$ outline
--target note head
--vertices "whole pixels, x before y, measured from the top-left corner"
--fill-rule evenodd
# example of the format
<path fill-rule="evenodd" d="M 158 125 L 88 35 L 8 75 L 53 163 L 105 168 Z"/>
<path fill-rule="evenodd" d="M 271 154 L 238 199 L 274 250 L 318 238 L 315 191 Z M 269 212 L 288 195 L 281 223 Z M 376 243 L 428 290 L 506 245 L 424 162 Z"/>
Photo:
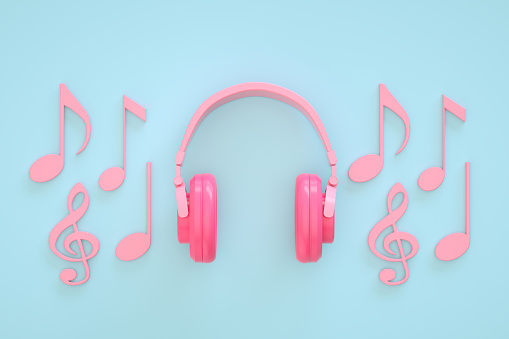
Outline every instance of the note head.
<path fill-rule="evenodd" d="M 454 233 L 448 235 L 439 241 L 435 249 L 435 254 L 438 259 L 445 261 L 450 261 L 458 258 L 464 254 L 468 250 L 470 243 L 470 238 L 467 234 L 463 233 Z"/>
<path fill-rule="evenodd" d="M 107 191 L 111 191 L 117 189 L 123 182 L 125 178 L 125 172 L 123 168 L 119 167 L 112 167 L 105 170 L 101 175 L 99 179 L 99 185 L 103 190 Z"/>
<path fill-rule="evenodd" d="M 63 157 L 57 154 L 48 154 L 36 160 L 31 166 L 29 171 L 29 175 L 32 180 L 36 182 L 45 182 L 50 180 L 56 177 L 62 170 L 64 166 L 64 161 Z"/>
<path fill-rule="evenodd" d="M 445 173 L 443 169 L 439 167 L 432 167 L 423 171 L 419 177 L 418 182 L 419 187 L 425 191 L 430 191 L 434 190 L 439 187 L 442 183 L 445 177 Z"/>
<path fill-rule="evenodd" d="M 357 182 L 365 182 L 370 180 L 377 176 L 381 171 L 383 167 L 383 159 L 380 155 L 376 154 L 368 154 L 358 159 L 350 166 L 348 174 L 351 180 Z"/>
<path fill-rule="evenodd" d="M 121 240 L 116 249 L 116 254 L 119 259 L 125 261 L 130 261 L 138 258 L 145 254 L 149 248 L 151 243 L 149 234 L 143 233 L 135 233 L 127 236 Z"/>

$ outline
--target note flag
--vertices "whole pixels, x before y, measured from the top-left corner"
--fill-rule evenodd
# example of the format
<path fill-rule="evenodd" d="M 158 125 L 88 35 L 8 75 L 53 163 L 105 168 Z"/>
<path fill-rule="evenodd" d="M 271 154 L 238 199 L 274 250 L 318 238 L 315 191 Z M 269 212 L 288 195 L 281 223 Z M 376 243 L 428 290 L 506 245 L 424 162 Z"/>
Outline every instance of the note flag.
<path fill-rule="evenodd" d="M 62 171 L 65 162 L 64 141 L 64 117 L 65 107 L 69 108 L 73 111 L 84 121 L 86 129 L 86 135 L 85 140 L 80 150 L 75 154 L 78 154 L 84 150 L 88 143 L 90 137 L 91 127 L 89 116 L 84 108 L 68 89 L 65 84 L 60 84 L 60 154 L 49 154 L 42 157 L 35 161 L 30 168 L 29 175 L 32 180 L 36 182 L 45 182 L 54 178 Z"/>
<path fill-rule="evenodd" d="M 388 285 L 398 285 L 407 281 L 409 277 L 409 269 L 407 260 L 413 257 L 418 252 L 419 246 L 417 239 L 412 235 L 408 233 L 398 231 L 396 223 L 405 213 L 408 206 L 408 197 L 406 191 L 401 183 L 396 183 L 388 193 L 387 200 L 388 215 L 376 224 L 369 233 L 368 240 L 368 245 L 371 250 L 377 257 L 390 262 L 402 262 L 405 273 L 404 279 L 397 281 L 393 281 L 396 277 L 396 272 L 391 268 L 384 269 L 380 272 L 379 277 L 382 282 Z M 400 255 L 399 257 L 392 257 L 382 254 L 377 250 L 375 245 L 377 239 L 384 230 L 392 225 L 393 232 L 387 235 L 383 240 L 383 247 L 390 255 L 394 256 L 397 254 L 389 247 L 392 242 L 396 241 Z M 392 210 L 392 204 L 394 197 L 399 193 L 403 193 L 403 203 L 394 210 Z M 402 244 L 402 239 L 410 244 L 411 249 L 409 254 L 405 254 Z"/>
<path fill-rule="evenodd" d="M 430 191 L 435 189 L 439 187 L 442 183 L 444 179 L 445 175 L 445 114 L 446 110 L 450 112 L 460 119 L 465 122 L 465 108 L 459 105 L 444 95 L 443 94 L 442 117 L 443 128 L 442 133 L 442 167 L 432 167 L 425 170 L 420 175 L 418 180 L 418 184 L 421 189 L 425 191 Z"/>
<path fill-rule="evenodd" d="M 128 110 L 138 117 L 144 121 L 146 121 L 146 109 L 131 99 L 124 95 L 123 98 L 123 167 L 112 167 L 105 170 L 101 175 L 99 179 L 99 185 L 103 190 L 107 191 L 111 191 L 117 189 L 123 182 L 125 178 L 126 170 L 126 110 Z"/>
<path fill-rule="evenodd" d="M 391 109 L 396 115 L 402 119 L 405 127 L 405 137 L 402 145 L 396 154 L 400 153 L 405 147 L 409 139 L 410 131 L 410 123 L 407 113 L 389 91 L 384 84 L 379 84 L 379 154 L 370 154 L 363 156 L 355 161 L 350 167 L 348 174 L 351 180 L 357 182 L 363 182 L 371 180 L 381 172 L 384 164 L 384 107 Z"/>
<path fill-rule="evenodd" d="M 468 250 L 470 243 L 470 162 L 466 162 L 466 233 L 456 233 L 450 234 L 440 240 L 435 249 L 435 253 L 437 258 L 444 261 L 448 261 L 456 259 L 463 255 Z"/>
<path fill-rule="evenodd" d="M 73 281 L 77 276 L 76 270 L 70 268 L 62 270 L 60 277 L 63 282 L 69 285 L 77 285 L 82 284 L 88 280 L 90 276 L 90 271 L 88 261 L 98 253 L 99 247 L 99 242 L 95 236 L 86 232 L 78 231 L 77 221 L 82 218 L 89 206 L 89 196 L 83 184 L 77 183 L 71 190 L 68 196 L 68 206 L 69 214 L 52 229 L 49 236 L 49 245 L 52 252 L 60 258 L 72 262 L 82 262 L 85 269 L 85 277 L 80 281 Z M 73 228 L 73 232 L 66 236 L 64 240 L 64 248 L 68 253 L 61 253 L 56 247 L 57 239 L 71 224 Z M 73 201 L 78 193 L 84 193 L 84 200 L 80 206 L 75 210 L 73 210 Z M 77 242 L 80 252 L 80 258 L 74 256 L 78 255 L 71 249 L 70 244 L 75 241 Z M 83 245 L 83 240 L 88 242 L 92 245 L 91 253 L 87 255 Z"/>
<path fill-rule="evenodd" d="M 151 164 L 149 161 L 147 165 L 147 233 L 134 233 L 127 236 L 117 245 L 116 252 L 117 257 L 122 260 L 127 261 L 133 260 L 138 258 L 145 254 L 149 248 L 151 244 Z"/>

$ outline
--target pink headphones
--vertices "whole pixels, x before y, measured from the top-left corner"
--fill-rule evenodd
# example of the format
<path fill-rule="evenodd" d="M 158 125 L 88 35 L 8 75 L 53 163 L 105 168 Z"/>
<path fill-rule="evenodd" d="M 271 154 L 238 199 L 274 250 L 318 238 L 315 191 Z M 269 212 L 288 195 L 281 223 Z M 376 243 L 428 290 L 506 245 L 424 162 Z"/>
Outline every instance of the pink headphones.
<path fill-rule="evenodd" d="M 288 104 L 298 110 L 306 116 L 320 136 L 325 147 L 331 171 L 331 176 L 328 181 L 325 194 L 321 192 L 322 186 L 321 178 L 314 174 L 301 174 L 296 178 L 295 207 L 295 238 L 296 256 L 299 262 L 316 262 L 322 256 L 322 243 L 332 243 L 334 239 L 334 214 L 336 194 L 336 189 L 338 182 L 336 175 L 336 155 L 332 149 L 324 127 L 318 115 L 312 106 L 303 98 L 297 94 L 283 87 L 267 83 L 251 82 L 232 86 L 215 93 L 202 103 L 193 116 L 189 125 L 186 130 L 180 149 L 176 155 L 175 161 L 176 165 L 174 183 L 176 190 L 178 241 L 182 243 L 190 243 L 190 257 L 196 262 L 211 262 L 216 258 L 217 235 L 217 206 L 216 183 L 215 177 L 211 174 L 197 174 L 190 181 L 190 193 L 187 193 L 184 182 L 181 176 L 181 168 L 185 155 L 185 151 L 192 137 L 202 120 L 212 111 L 222 105 L 237 99 L 254 96 L 259 96 L 275 99 Z"/>

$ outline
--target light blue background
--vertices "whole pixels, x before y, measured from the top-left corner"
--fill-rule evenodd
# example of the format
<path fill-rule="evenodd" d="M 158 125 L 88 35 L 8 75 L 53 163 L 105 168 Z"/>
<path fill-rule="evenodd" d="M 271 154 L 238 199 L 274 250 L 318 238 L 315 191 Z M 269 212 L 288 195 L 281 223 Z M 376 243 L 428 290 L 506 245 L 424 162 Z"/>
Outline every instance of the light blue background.
<path fill-rule="evenodd" d="M 387 338 L 400 337 L 427 338 L 507 338 L 509 334 L 507 247 L 509 232 L 507 221 L 507 126 L 509 6 L 504 1 L 338 2 L 253 1 L 249 2 L 88 2 L 80 4 L 17 1 L 0 5 L 0 138 L 1 142 L 0 267 L 0 338 L 30 337 L 113 338 L 283 338 Z M 196 264 L 189 258 L 189 246 L 177 243 L 173 160 L 193 111 L 210 95 L 225 87 L 248 81 L 264 81 L 284 86 L 304 96 L 320 114 L 338 158 L 339 193 L 336 208 L 336 241 L 323 247 L 323 258 L 317 264 L 298 264 L 294 252 L 294 184 L 298 173 L 316 173 L 325 181 L 330 174 L 322 144 L 304 117 L 286 104 L 263 98 L 246 98 L 218 108 L 202 125 L 189 147 L 183 172 L 187 184 L 194 173 L 214 173 L 218 184 L 218 252 L 214 264 Z M 67 194 L 76 182 L 83 182 L 90 196 L 90 207 L 77 226 L 97 236 L 101 245 L 98 255 L 90 260 L 91 278 L 85 285 L 70 287 L 58 280 L 62 268 L 73 267 L 83 274 L 82 266 L 58 259 L 48 247 L 48 234 L 67 213 Z M 387 214 L 385 197 L 394 183 L 401 182 L 409 194 L 409 207 L 397 227 L 418 237 L 420 252 L 409 261 L 410 280 L 399 287 L 384 286 L 378 279 L 379 271 L 390 266 L 402 274 L 401 264 L 387 263 L 373 255 L 366 244 L 370 229 Z M 410 115 L 411 137 L 405 150 L 394 157 L 404 138 L 403 122 L 386 108 L 386 165 L 378 177 L 362 185 L 348 180 L 347 169 L 357 157 L 378 151 L 378 84 L 384 83 Z M 91 116 L 92 132 L 88 147 L 76 157 L 85 135 L 83 122 L 68 109 L 66 113 L 66 165 L 60 176 L 46 183 L 33 183 L 28 176 L 29 166 L 40 156 L 58 151 L 59 83 L 65 83 Z M 145 162 L 152 161 L 153 189 L 153 242 L 146 255 L 131 263 L 116 259 L 115 246 L 125 235 L 145 229 Z M 471 161 L 472 243 L 466 255 L 452 262 L 440 262 L 434 255 L 435 244 L 446 234 L 465 231 L 465 161 Z M 466 108 L 466 123 L 448 114 L 446 120 L 446 180 L 436 192 L 422 192 L 417 185 L 418 174 L 428 167 L 441 165 L 441 94 L 445 94 Z M 146 124 L 131 114 L 127 117 L 127 177 L 122 187 L 113 192 L 102 192 L 97 183 L 102 170 L 122 163 L 122 98 L 123 93 L 147 108 Z"/>

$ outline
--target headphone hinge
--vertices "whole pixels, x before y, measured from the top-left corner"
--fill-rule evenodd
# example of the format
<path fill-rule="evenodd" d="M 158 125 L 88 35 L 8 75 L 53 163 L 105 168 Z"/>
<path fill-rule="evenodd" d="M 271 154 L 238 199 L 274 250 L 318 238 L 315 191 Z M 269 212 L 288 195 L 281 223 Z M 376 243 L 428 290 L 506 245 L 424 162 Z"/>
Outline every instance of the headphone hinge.
<path fill-rule="evenodd" d="M 180 165 L 176 165 L 175 172 L 175 177 L 173 181 L 175 187 L 177 207 L 177 213 L 180 218 L 184 218 L 188 216 L 187 191 L 186 191 L 185 184 L 181 176 L 181 169 Z"/>

